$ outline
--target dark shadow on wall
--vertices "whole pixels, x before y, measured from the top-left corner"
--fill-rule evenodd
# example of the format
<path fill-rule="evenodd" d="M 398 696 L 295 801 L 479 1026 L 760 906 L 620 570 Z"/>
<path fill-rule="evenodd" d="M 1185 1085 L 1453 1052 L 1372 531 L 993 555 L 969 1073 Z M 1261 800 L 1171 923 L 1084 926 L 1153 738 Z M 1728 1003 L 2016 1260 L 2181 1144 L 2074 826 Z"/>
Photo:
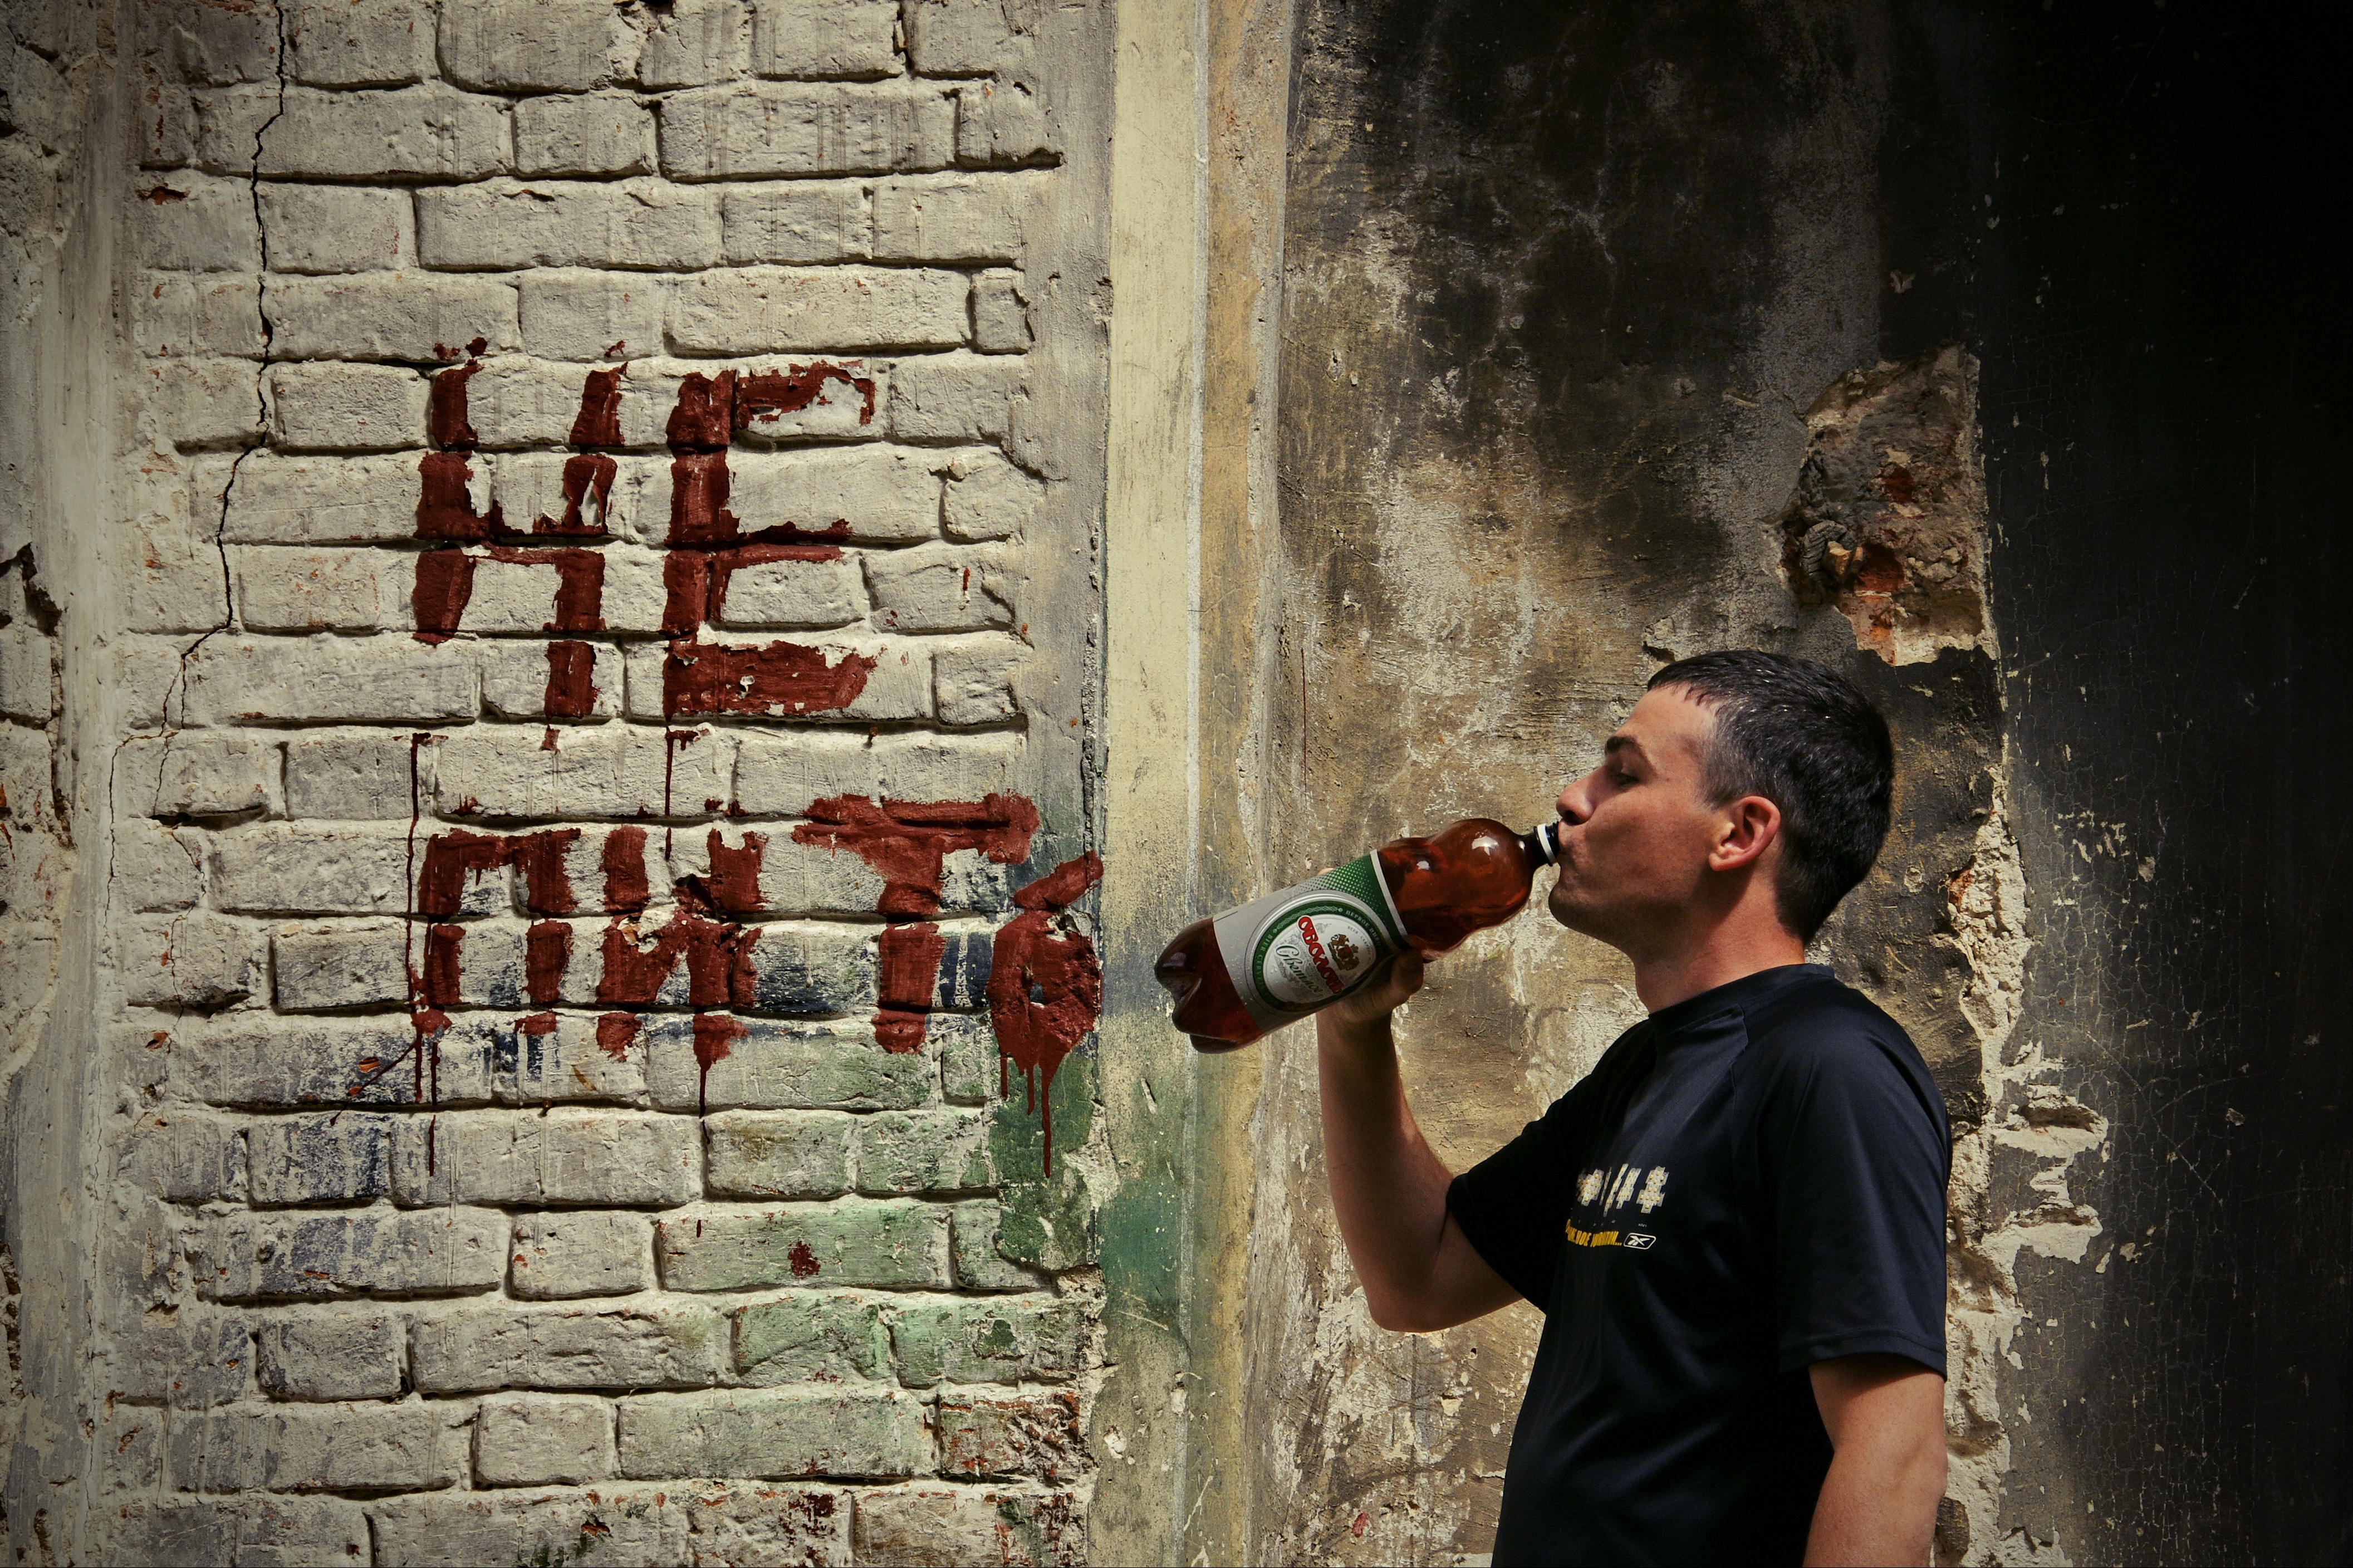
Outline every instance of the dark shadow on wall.
<path fill-rule="evenodd" d="M 2015 1345 L 2031 1419 L 2013 1421 L 2008 1527 L 2061 1543 L 2073 1562 L 2346 1562 L 2353 1521 L 2343 1501 L 2353 1308 L 2353 621 L 2344 603 L 2353 543 L 2343 479 L 2349 317 L 2341 245 L 2331 241 L 2344 183 L 2334 57 L 2296 16 L 2215 3 L 2061 4 L 2031 7 L 1901 3 L 1882 221 L 1888 266 L 1917 279 L 1885 312 L 1889 353 L 1956 334 L 1978 353 L 1994 545 L 1993 609 L 2003 637 L 2012 810 L 2039 923 L 2017 1048 L 2041 1047 L 2071 1096 L 2109 1119 L 2108 1157 L 2074 1167 L 2103 1226 L 2086 1268 L 2021 1256 L 2021 1285 L 2033 1310 Z"/>

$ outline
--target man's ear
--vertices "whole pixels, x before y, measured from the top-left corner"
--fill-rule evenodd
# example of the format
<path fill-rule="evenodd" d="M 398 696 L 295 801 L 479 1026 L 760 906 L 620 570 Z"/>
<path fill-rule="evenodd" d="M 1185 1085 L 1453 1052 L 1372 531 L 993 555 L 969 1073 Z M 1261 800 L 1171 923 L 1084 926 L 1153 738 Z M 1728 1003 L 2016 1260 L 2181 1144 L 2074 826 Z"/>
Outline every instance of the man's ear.
<path fill-rule="evenodd" d="M 1709 869 L 1725 871 L 1756 864 L 1777 839 L 1781 826 L 1781 815 L 1777 805 L 1765 796 L 1751 795 L 1734 801 L 1728 807 L 1709 858 Z"/>

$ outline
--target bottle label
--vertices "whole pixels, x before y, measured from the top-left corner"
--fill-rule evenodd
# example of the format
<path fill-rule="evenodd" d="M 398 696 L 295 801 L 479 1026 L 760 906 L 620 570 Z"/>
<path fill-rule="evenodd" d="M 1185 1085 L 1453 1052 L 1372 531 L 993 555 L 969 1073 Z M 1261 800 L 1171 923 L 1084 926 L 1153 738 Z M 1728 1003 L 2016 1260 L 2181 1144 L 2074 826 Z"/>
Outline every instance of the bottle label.
<path fill-rule="evenodd" d="M 1367 854 L 1310 880 L 1220 915 L 1212 926 L 1237 994 L 1261 1029 L 1271 1030 L 1313 1012 L 1351 991 L 1408 944 L 1407 935 L 1374 856 Z"/>

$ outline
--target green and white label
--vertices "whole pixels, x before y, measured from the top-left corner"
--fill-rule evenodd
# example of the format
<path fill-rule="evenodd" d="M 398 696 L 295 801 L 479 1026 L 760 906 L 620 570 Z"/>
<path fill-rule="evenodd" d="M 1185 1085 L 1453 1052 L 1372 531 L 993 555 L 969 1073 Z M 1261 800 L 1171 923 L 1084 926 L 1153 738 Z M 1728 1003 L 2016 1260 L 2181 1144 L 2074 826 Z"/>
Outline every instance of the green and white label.
<path fill-rule="evenodd" d="M 1213 928 L 1235 989 L 1255 1023 L 1267 1031 L 1307 1015 L 1352 990 L 1408 944 L 1405 931 L 1374 858 L 1368 854 L 1303 883 L 1221 915 Z"/>

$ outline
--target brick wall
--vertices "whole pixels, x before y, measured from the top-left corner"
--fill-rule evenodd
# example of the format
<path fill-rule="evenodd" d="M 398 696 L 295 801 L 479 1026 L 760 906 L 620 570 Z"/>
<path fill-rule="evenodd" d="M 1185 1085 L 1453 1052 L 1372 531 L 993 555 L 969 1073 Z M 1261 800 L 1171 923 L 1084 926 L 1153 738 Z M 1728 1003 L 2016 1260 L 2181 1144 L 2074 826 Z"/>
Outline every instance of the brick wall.
<path fill-rule="evenodd" d="M 1058 1068 L 1088 1037 L 1101 994 L 1086 913 L 1095 872 L 1083 767 L 1102 437 L 1095 97 L 1110 62 L 1101 17 L 995 0 L 179 0 L 140 6 L 127 321 L 138 357 L 137 454 L 116 673 L 129 730 L 112 757 L 107 933 L 121 994 L 106 1056 L 118 1083 L 100 1447 L 121 1559 L 414 1563 L 1075 1561 L 1092 1468 L 1080 1426 L 1100 1324 L 1084 1194 L 1087 1122 L 1054 1124 Z"/>

